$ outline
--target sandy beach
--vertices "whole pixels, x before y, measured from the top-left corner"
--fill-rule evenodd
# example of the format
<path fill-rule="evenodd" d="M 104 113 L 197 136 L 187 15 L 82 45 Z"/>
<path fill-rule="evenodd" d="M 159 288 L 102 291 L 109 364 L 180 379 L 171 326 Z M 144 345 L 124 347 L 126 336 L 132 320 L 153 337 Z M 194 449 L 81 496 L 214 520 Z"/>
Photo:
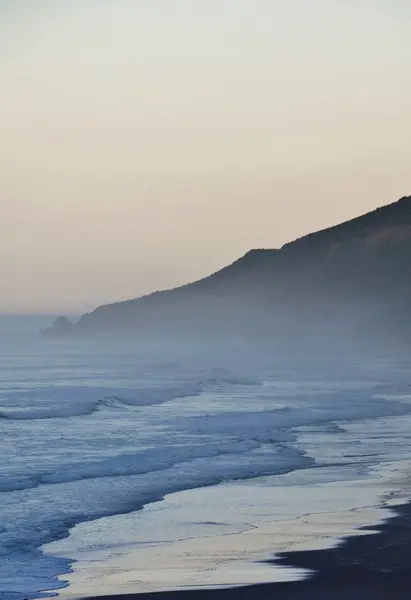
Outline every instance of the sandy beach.
<path fill-rule="evenodd" d="M 320 478 L 325 478 L 327 469 L 315 469 L 278 477 L 268 478 L 247 482 L 239 482 L 173 494 L 139 512 L 78 526 L 68 539 L 48 546 L 47 552 L 58 554 L 69 553 L 74 556 L 73 573 L 61 576 L 61 580 L 69 584 L 59 595 L 65 600 L 99 596 L 144 597 L 148 594 L 164 594 L 167 589 L 171 599 L 180 593 L 202 594 L 207 593 L 226 594 L 231 598 L 230 588 L 243 595 L 252 585 L 253 593 L 266 594 L 269 585 L 282 594 L 301 593 L 320 582 L 336 582 L 341 589 L 345 579 L 351 582 L 359 564 L 364 566 L 357 576 L 363 579 L 373 566 L 370 556 L 376 554 L 376 572 L 379 577 L 392 555 L 381 556 L 381 547 L 386 547 L 388 538 L 397 547 L 399 543 L 394 525 L 401 519 L 408 528 L 408 515 L 406 475 L 410 467 L 408 460 L 378 468 L 366 478 L 330 483 L 319 483 Z M 122 545 L 113 543 L 110 548 L 98 549 L 99 539 L 107 539 L 108 533 L 117 529 L 130 532 Z M 307 487 L 305 480 L 316 475 L 319 480 Z M 184 531 L 197 534 L 183 536 Z M 205 519 L 198 523 L 199 515 Z"/>
<path fill-rule="evenodd" d="M 285 553 L 275 559 L 274 564 L 313 571 L 314 575 L 305 580 L 225 589 L 176 591 L 152 594 L 120 595 L 103 596 L 105 599 L 128 600 L 221 600 L 341 600 L 385 600 L 389 597 L 393 600 L 408 600 L 410 596 L 411 574 L 410 564 L 411 538 L 411 503 L 394 508 L 396 513 L 387 519 L 373 535 L 360 535 L 348 538 L 336 548 L 324 550 L 304 551 Z"/>

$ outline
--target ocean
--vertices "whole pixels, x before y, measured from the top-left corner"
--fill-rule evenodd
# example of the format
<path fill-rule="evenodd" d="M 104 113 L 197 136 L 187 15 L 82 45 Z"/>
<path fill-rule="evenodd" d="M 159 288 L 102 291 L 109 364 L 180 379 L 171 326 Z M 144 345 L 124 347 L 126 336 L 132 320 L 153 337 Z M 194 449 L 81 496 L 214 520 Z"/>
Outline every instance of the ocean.
<path fill-rule="evenodd" d="M 98 593 L 113 590 L 140 590 L 213 585 L 232 585 L 274 577 L 275 568 L 257 565 L 255 575 L 243 565 L 250 561 L 299 544 L 302 533 L 301 517 L 312 524 L 309 543 L 326 544 L 378 518 L 378 508 L 393 498 L 404 496 L 411 452 L 411 367 L 409 361 L 376 354 L 373 358 L 319 356 L 304 352 L 285 357 L 274 344 L 251 345 L 239 339 L 216 344 L 173 340 L 57 340 L 38 334 L 53 318 L 2 316 L 0 320 L 0 596 L 4 600 Z M 222 555 L 228 566 L 224 576 Z M 304 575 L 290 572 L 290 578 Z"/>

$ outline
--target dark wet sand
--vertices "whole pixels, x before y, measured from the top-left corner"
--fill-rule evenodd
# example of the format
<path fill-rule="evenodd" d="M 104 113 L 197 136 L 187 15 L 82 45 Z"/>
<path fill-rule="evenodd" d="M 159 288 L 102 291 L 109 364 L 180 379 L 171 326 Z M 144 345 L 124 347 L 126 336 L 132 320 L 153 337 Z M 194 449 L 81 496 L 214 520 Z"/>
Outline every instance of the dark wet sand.
<path fill-rule="evenodd" d="M 395 508 L 396 514 L 377 528 L 378 533 L 347 538 L 339 547 L 329 550 L 307 551 L 284 553 L 271 562 L 277 564 L 305 568 L 316 572 L 311 578 L 305 581 L 256 585 L 238 588 L 209 590 L 209 589 L 115 596 L 105 596 L 104 599 L 127 600 L 293 600 L 411 600 L 411 503 Z"/>

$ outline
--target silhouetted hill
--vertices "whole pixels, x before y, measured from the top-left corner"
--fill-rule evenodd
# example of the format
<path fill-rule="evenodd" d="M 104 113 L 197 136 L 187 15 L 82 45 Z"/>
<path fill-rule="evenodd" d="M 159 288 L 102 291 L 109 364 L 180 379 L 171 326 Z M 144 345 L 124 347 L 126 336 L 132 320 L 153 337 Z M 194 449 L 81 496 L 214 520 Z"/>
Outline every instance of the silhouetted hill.
<path fill-rule="evenodd" d="M 306 341 L 310 343 L 350 339 L 367 335 L 371 338 L 379 335 L 408 337 L 408 307 L 411 303 L 411 197 L 404 197 L 397 202 L 333 227 L 306 236 L 275 250 L 252 250 L 232 264 L 201 280 L 176 288 L 127 301 L 103 306 L 83 316 L 76 325 L 60 319 L 45 333 L 60 335 L 64 334 L 125 333 L 133 335 L 160 335 L 170 333 L 185 335 L 225 335 L 229 333 L 273 337 L 282 343 Z"/>

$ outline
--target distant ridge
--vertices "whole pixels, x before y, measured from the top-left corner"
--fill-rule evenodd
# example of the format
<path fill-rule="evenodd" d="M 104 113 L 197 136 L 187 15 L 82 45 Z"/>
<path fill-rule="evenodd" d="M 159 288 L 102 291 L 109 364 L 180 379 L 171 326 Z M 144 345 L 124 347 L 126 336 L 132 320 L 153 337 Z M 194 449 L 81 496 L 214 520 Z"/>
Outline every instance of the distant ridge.
<path fill-rule="evenodd" d="M 272 337 L 284 343 L 311 340 L 321 335 L 324 341 L 337 335 L 341 338 L 354 338 L 360 331 L 373 335 L 397 335 L 400 329 L 396 315 L 401 314 L 402 322 L 411 302 L 411 196 L 406 196 L 395 202 L 348 221 L 305 236 L 276 249 L 253 249 L 230 265 L 203 279 L 172 289 L 130 300 L 98 307 L 95 311 L 82 316 L 78 323 L 73 324 L 62 318 L 44 332 L 49 335 L 85 335 L 115 333 L 133 335 L 159 335 L 172 333 L 182 335 L 226 335 L 230 333 L 246 335 Z M 401 335 L 407 337 L 409 320 L 403 324 Z"/>

